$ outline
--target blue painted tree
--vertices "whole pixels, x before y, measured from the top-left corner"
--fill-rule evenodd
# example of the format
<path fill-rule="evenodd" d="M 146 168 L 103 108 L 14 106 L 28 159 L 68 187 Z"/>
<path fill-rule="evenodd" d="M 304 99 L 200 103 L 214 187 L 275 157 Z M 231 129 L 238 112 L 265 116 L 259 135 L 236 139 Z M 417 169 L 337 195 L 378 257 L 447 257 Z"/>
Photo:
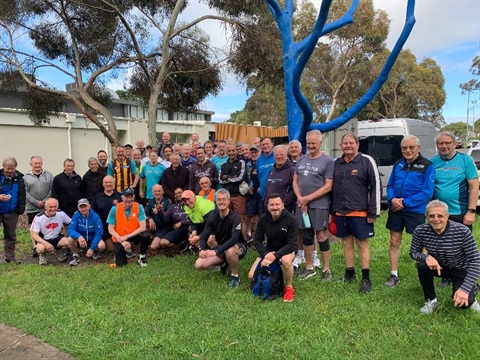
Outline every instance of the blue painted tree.
<path fill-rule="evenodd" d="M 323 36 L 350 24 L 354 21 L 354 15 L 358 7 L 359 0 L 353 0 L 347 12 L 340 18 L 327 24 L 328 15 L 333 0 L 323 0 L 312 32 L 302 40 L 295 42 L 292 28 L 295 0 L 286 0 L 283 9 L 277 0 L 265 0 L 279 28 L 282 45 L 283 57 L 284 85 L 287 113 L 287 124 L 289 136 L 289 140 L 296 139 L 304 144 L 306 132 L 313 129 L 317 129 L 323 132 L 333 131 L 345 124 L 364 108 L 374 97 L 388 78 L 389 73 L 409 36 L 415 23 L 414 12 L 415 0 L 407 0 L 406 20 L 403 29 L 396 42 L 379 75 L 362 97 L 353 105 L 338 117 L 329 122 L 318 124 L 312 124 L 313 116 L 313 110 L 301 90 L 300 84 L 303 71 L 319 40 Z"/>

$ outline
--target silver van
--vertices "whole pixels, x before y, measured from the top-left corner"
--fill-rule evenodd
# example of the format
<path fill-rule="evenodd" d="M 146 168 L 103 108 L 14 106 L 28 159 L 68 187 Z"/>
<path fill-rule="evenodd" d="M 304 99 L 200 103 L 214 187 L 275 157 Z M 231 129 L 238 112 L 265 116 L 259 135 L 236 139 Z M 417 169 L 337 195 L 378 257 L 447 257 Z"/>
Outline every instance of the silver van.
<path fill-rule="evenodd" d="M 386 204 L 387 198 L 386 188 L 392 171 L 393 164 L 402 157 L 400 143 L 404 136 L 410 135 L 414 135 L 419 138 L 421 146 L 420 152 L 424 157 L 429 158 L 437 155 L 437 151 L 435 141 L 437 131 L 432 123 L 419 120 L 402 118 L 396 119 L 386 119 L 362 121 L 358 122 L 359 151 L 365 154 L 371 155 L 376 162 L 379 170 L 383 188 L 382 197 L 382 202 Z"/>

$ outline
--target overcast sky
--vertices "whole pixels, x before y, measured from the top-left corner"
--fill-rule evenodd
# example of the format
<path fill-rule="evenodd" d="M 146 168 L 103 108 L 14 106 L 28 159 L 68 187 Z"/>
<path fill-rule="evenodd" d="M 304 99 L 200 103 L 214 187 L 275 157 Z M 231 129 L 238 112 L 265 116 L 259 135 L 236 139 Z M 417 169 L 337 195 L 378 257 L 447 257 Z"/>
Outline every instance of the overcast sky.
<path fill-rule="evenodd" d="M 441 67 L 446 80 L 447 102 L 442 110 L 447 122 L 465 121 L 467 113 L 467 96 L 462 96 L 458 85 L 472 78 L 469 68 L 475 55 L 480 54 L 480 0 L 417 0 L 415 10 L 416 24 L 405 46 L 413 52 L 419 62 L 424 57 L 430 57 L 436 60 Z M 209 97 L 202 106 L 216 112 L 214 120 L 221 121 L 229 118 L 229 114 L 244 107 L 246 98 L 245 89 L 230 75 L 226 75 L 224 90 L 216 97 Z M 407 0 L 374 0 L 375 6 L 386 11 L 392 21 L 389 39 L 387 44 L 389 48 L 394 44 L 404 24 Z M 216 23 L 209 23 L 202 26 L 210 33 L 214 42 L 219 45 L 226 42 L 227 35 Z M 185 18 L 209 12 L 202 4 L 191 1 Z M 477 119 L 480 114 L 480 100 L 475 107 L 470 102 L 470 122 L 473 117 L 473 111 Z M 313 0 L 318 7 L 322 0 Z M 478 100 L 478 93 L 469 100 Z"/>

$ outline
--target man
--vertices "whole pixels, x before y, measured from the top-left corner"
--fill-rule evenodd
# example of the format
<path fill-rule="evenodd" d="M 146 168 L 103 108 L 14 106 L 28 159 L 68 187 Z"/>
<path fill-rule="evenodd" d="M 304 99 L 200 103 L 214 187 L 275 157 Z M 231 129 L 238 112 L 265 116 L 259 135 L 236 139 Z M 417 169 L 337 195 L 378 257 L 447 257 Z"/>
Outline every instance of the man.
<path fill-rule="evenodd" d="M 261 142 L 262 138 L 260 137 L 255 137 L 253 143 L 253 145 L 257 147 L 258 148 L 262 147 L 261 146 Z"/>
<path fill-rule="evenodd" d="M 113 177 L 106 175 L 103 180 L 103 191 L 95 196 L 92 203 L 92 209 L 99 215 L 103 225 L 103 232 L 102 239 L 105 244 L 105 250 L 109 252 L 113 252 L 114 248 L 112 240 L 110 235 L 108 229 L 107 219 L 109 214 L 112 207 L 117 205 L 122 199 L 121 194 L 116 191 L 114 187 L 115 183 Z"/>
<path fill-rule="evenodd" d="M 219 140 L 217 144 L 217 146 L 218 154 L 213 157 L 211 161 L 216 165 L 218 172 L 220 172 L 221 168 L 221 167 L 224 163 L 228 161 L 228 156 L 226 152 L 226 142 L 223 140 Z"/>
<path fill-rule="evenodd" d="M 134 150 L 132 145 L 130 144 L 126 144 L 124 145 L 125 151 L 125 157 L 128 159 L 132 159 L 133 157 L 133 150 Z M 141 156 L 140 157 L 141 159 Z"/>
<path fill-rule="evenodd" d="M 280 194 L 282 198 L 284 206 L 286 210 L 293 213 L 296 206 L 296 197 L 292 186 L 295 169 L 292 163 L 288 158 L 287 151 L 284 145 L 277 145 L 273 150 L 275 162 L 274 166 L 268 175 L 265 191 L 266 199 L 268 199 L 268 195 L 273 194 Z"/>
<path fill-rule="evenodd" d="M 181 156 L 181 148 L 180 144 L 174 144 L 172 147 L 172 154 L 179 154 L 177 155 Z"/>
<path fill-rule="evenodd" d="M 173 143 L 171 141 L 171 137 L 169 132 L 164 132 L 162 135 L 162 143 L 158 146 L 157 151 L 157 155 L 162 158 L 164 158 L 164 150 L 165 146 L 168 146 L 173 147 Z"/>
<path fill-rule="evenodd" d="M 302 153 L 302 147 L 301 143 L 297 140 L 291 140 L 288 145 L 288 153 L 289 157 L 292 162 L 292 163 L 296 164 L 299 158 L 301 157 Z"/>
<path fill-rule="evenodd" d="M 230 210 L 229 205 L 230 198 L 229 193 L 226 189 L 218 189 L 216 201 L 218 210 L 215 210 L 208 218 L 204 229 L 199 236 L 199 256 L 195 263 L 196 270 L 204 270 L 226 263 L 228 264 L 231 270 L 231 275 L 229 287 L 234 288 L 238 287 L 240 282 L 238 270 L 239 258 L 239 248 L 237 244 L 239 240 L 241 232 L 241 223 L 240 218 L 235 212 Z"/>
<path fill-rule="evenodd" d="M 162 209 L 158 214 L 160 219 L 167 227 L 168 231 L 163 236 L 158 239 L 154 238 L 151 245 L 151 249 L 155 250 L 161 247 L 167 247 L 182 243 L 188 240 L 188 230 L 190 222 L 185 212 L 182 199 L 183 189 L 178 187 L 174 192 L 176 201 L 174 204 L 171 204 L 166 212 Z"/>
<path fill-rule="evenodd" d="M 283 272 L 285 287 L 283 298 L 284 302 L 290 302 L 294 299 L 293 276 L 294 275 L 293 262 L 297 250 L 298 224 L 293 215 L 285 210 L 284 204 L 281 195 L 274 193 L 267 195 L 267 213 L 260 218 L 257 226 L 254 238 L 254 245 L 259 254 L 259 256 L 251 267 L 248 278 L 252 279 L 258 264 L 261 260 L 261 265 L 267 267 L 275 261 L 279 261 Z M 266 247 L 263 243 L 266 238 Z"/>
<path fill-rule="evenodd" d="M 205 223 L 209 215 L 215 208 L 215 204 L 210 201 L 194 194 L 191 190 L 187 190 L 182 193 L 182 200 L 184 204 L 184 208 L 185 212 L 191 223 L 191 233 L 189 237 L 189 242 L 191 246 L 199 247 L 199 235 L 203 230 L 205 226 Z"/>
<path fill-rule="evenodd" d="M 125 148 L 119 144 L 115 149 L 115 159 L 110 162 L 108 166 L 107 174 L 113 177 L 115 181 L 115 187 L 116 191 L 121 192 L 129 187 L 136 188 L 138 183 L 139 179 L 137 168 L 134 161 L 126 158 L 125 153 Z"/>
<path fill-rule="evenodd" d="M 43 169 L 43 160 L 41 156 L 31 156 L 30 163 L 31 169 L 24 177 L 26 193 L 26 210 L 29 226 L 32 224 L 34 217 L 44 209 L 46 199 L 51 196 L 53 177 L 52 173 Z M 35 243 L 32 239 L 33 247 L 32 257 L 36 257 L 38 255 L 35 249 Z"/>
<path fill-rule="evenodd" d="M 390 231 L 390 242 L 389 253 L 391 273 L 385 284 L 388 287 L 392 288 L 396 286 L 400 279 L 398 273 L 398 265 L 400 253 L 400 246 L 402 238 L 402 233 L 405 227 L 407 233 L 412 234 L 416 227 L 425 222 L 425 212 L 427 204 L 432 198 L 434 189 L 435 171 L 431 161 L 423 157 L 420 153 L 421 144 L 418 138 L 412 135 L 403 137 L 401 144 L 401 149 L 403 157 L 394 164 L 390 178 L 387 187 L 387 198 L 389 206 L 388 220 L 386 226 Z"/>
<path fill-rule="evenodd" d="M 177 154 L 172 154 L 170 160 L 171 158 L 171 166 L 165 170 L 162 176 L 161 183 L 164 190 L 165 195 L 171 200 L 169 201 L 175 202 L 174 190 L 177 188 L 182 188 L 183 190 L 187 190 L 189 186 L 189 170 L 185 168 L 180 165 L 180 156 Z"/>
<path fill-rule="evenodd" d="M 3 160 L 2 167 L 0 171 L 0 221 L 3 225 L 4 237 L 4 243 L 5 261 L 8 263 L 12 262 L 16 263 L 15 251 L 16 245 L 16 229 L 19 215 L 23 214 L 25 210 L 26 192 L 24 178 L 23 174 L 16 170 L 18 164 L 14 157 L 8 157 Z"/>
<path fill-rule="evenodd" d="M 208 140 L 204 142 L 205 155 L 208 160 L 210 160 L 215 156 L 214 153 L 214 143 L 210 140 Z"/>
<path fill-rule="evenodd" d="M 144 165 L 141 169 L 140 174 L 140 184 L 139 189 L 140 197 L 146 199 L 146 201 L 154 198 L 154 195 L 152 189 L 155 184 L 160 184 L 161 180 L 163 174 L 166 169 L 162 164 L 158 162 L 158 156 L 156 152 L 150 152 L 149 157 L 150 161 Z M 144 193 L 144 187 L 147 190 Z"/>
<path fill-rule="evenodd" d="M 381 185 L 378 170 L 374 160 L 369 156 L 358 152 L 359 146 L 358 138 L 352 133 L 347 133 L 342 136 L 341 147 L 343 156 L 335 160 L 332 196 L 332 209 L 336 216 L 337 236 L 341 238 L 344 251 L 346 268 L 344 278 L 344 282 L 353 282 L 356 277 L 354 265 L 354 244 L 356 243 L 358 251 L 362 274 L 362 281 L 360 287 L 360 293 L 370 292 L 372 288 L 370 277 L 370 253 L 368 239 L 374 236 L 374 224 L 380 213 Z"/>
<path fill-rule="evenodd" d="M 330 254 L 330 246 L 326 231 L 329 219 L 330 197 L 330 192 L 332 188 L 334 169 L 334 160 L 321 151 L 322 135 L 320 131 L 316 130 L 312 130 L 307 133 L 306 140 L 308 154 L 301 157 L 297 163 L 293 183 L 294 191 L 297 197 L 297 203 L 298 207 L 296 214 L 300 230 L 299 235 L 303 242 L 305 254 L 305 262 L 306 266 L 304 270 L 299 276 L 299 280 L 304 280 L 316 274 L 313 262 L 316 254 L 314 242 L 314 236 L 318 240 L 319 246 L 323 262 L 322 281 L 330 281 L 332 277 L 329 266 Z"/>
<path fill-rule="evenodd" d="M 247 241 L 250 241 L 255 231 L 259 216 L 261 204 L 263 200 L 258 192 L 259 187 L 260 187 L 256 165 L 256 162 L 260 154 L 260 150 L 256 145 L 250 147 L 250 155 L 251 168 L 247 167 L 247 171 L 251 171 L 247 176 L 249 180 L 249 191 L 247 195 L 246 206 L 246 220 L 245 225 L 247 236 Z"/>
<path fill-rule="evenodd" d="M 420 281 L 426 302 L 420 310 L 421 314 L 432 314 L 437 308 L 439 304 L 437 300 L 434 284 L 434 276 L 451 279 L 453 283 L 452 295 L 454 307 L 469 308 L 480 314 L 480 306 L 475 298 L 476 283 L 480 275 L 480 254 L 472 233 L 467 227 L 457 222 L 449 221 L 448 204 L 438 200 L 433 200 L 428 204 L 426 213 L 428 224 L 419 225 L 414 232 L 410 252 L 410 256 L 417 261 L 418 276 Z"/>
<path fill-rule="evenodd" d="M 147 227 L 154 235 L 154 237 L 151 246 L 152 249 L 155 249 L 159 247 L 159 242 L 169 230 L 167 226 L 164 221 L 163 213 L 168 211 L 171 204 L 170 200 L 166 197 L 164 195 L 163 189 L 161 185 L 157 184 L 153 186 L 152 190 L 154 198 L 149 200 L 145 209 L 145 213 L 147 221 Z"/>
<path fill-rule="evenodd" d="M 195 157 L 191 155 L 191 146 L 188 144 L 183 144 L 181 150 L 181 165 L 186 168 L 190 171 L 190 170 L 193 165 L 194 164 L 198 162 L 198 161 Z"/>
<path fill-rule="evenodd" d="M 89 170 L 85 173 L 82 179 L 85 197 L 91 202 L 96 194 L 102 191 L 103 187 L 102 188 L 103 178 L 107 175 L 99 170 L 99 165 L 98 160 L 94 157 L 88 158 L 88 166 Z"/>
<path fill-rule="evenodd" d="M 196 156 L 198 160 L 198 163 L 192 165 L 190 170 L 190 174 L 189 189 L 193 191 L 197 195 L 201 189 L 199 182 L 202 177 L 206 177 L 210 179 L 213 188 L 215 188 L 218 182 L 219 175 L 216 166 L 211 161 L 207 160 L 205 150 L 202 146 L 196 149 Z"/>
<path fill-rule="evenodd" d="M 99 251 L 105 250 L 105 244 L 102 239 L 103 233 L 103 225 L 99 215 L 92 210 L 88 199 L 84 198 L 78 201 L 78 210 L 74 215 L 68 227 L 68 236 L 69 246 L 73 254 L 71 261 L 69 263 L 70 266 L 76 266 L 80 261 L 80 257 L 78 254 L 78 245 L 82 248 L 87 248 L 86 257 L 93 257 L 94 261 L 100 259 Z"/>
<path fill-rule="evenodd" d="M 247 163 L 251 158 L 250 149 L 250 145 L 246 143 L 242 143 L 239 154 L 243 160 L 245 160 Z"/>
<path fill-rule="evenodd" d="M 108 157 L 107 153 L 103 150 L 99 150 L 97 153 L 97 157 L 99 164 L 99 171 L 105 174 L 107 174 L 108 166 Z"/>
<path fill-rule="evenodd" d="M 224 189 L 228 190 L 229 194 L 229 206 L 240 216 L 242 223 L 245 223 L 246 215 L 246 196 L 240 192 L 240 185 L 247 180 L 245 161 L 241 159 L 237 152 L 235 144 L 227 145 L 228 161 L 221 166 L 221 170 L 219 176 L 219 182 Z M 244 239 L 247 239 L 246 227 L 242 227 L 242 232 Z"/>
<path fill-rule="evenodd" d="M 197 133 L 193 133 L 191 136 L 191 143 L 195 142 L 196 140 L 198 143 L 199 139 L 199 135 Z"/>
<path fill-rule="evenodd" d="M 82 179 L 74 170 L 75 168 L 75 162 L 71 159 L 66 159 L 63 164 L 64 170 L 63 172 L 55 176 L 52 183 L 52 197 L 56 198 L 58 201 L 60 209 L 66 213 L 71 218 L 77 209 L 77 203 L 84 195 L 84 189 Z"/>
<path fill-rule="evenodd" d="M 112 238 L 114 244 L 115 264 L 120 267 L 127 265 L 127 252 L 131 252 L 131 243 L 137 244 L 140 243 L 140 255 L 137 262 L 142 267 L 147 267 L 146 253 L 151 241 L 150 235 L 146 229 L 146 218 L 143 206 L 134 201 L 134 192 L 128 188 L 122 192 L 122 202 L 112 207 L 107 220 L 108 226 L 108 230 Z"/>
<path fill-rule="evenodd" d="M 58 200 L 54 198 L 48 198 L 45 203 L 45 211 L 38 214 L 34 219 L 30 228 L 31 239 L 36 243 L 36 250 L 39 255 L 39 265 L 47 265 L 47 260 L 45 254 L 47 252 L 52 253 L 56 250 L 68 248 L 71 246 L 70 245 L 67 237 L 62 234 L 63 228 L 71 222 L 71 218 L 64 212 L 59 209 Z M 57 254 L 59 261 L 64 261 L 68 258 L 62 253 Z"/>
<path fill-rule="evenodd" d="M 260 187 L 258 191 L 263 200 L 265 196 L 265 190 L 268 176 L 273 167 L 275 163 L 274 156 L 272 151 L 273 147 L 273 143 L 270 137 L 266 137 L 261 140 L 261 144 L 262 154 L 257 160 L 256 165 Z"/>
<path fill-rule="evenodd" d="M 197 140 L 193 141 L 192 140 L 191 147 L 190 151 L 192 156 L 196 157 L 196 151 L 201 145 L 201 143 Z"/>
<path fill-rule="evenodd" d="M 167 168 L 171 166 L 171 156 L 173 152 L 172 148 L 169 146 L 165 146 L 163 150 L 164 154 L 164 159 L 161 159 L 161 157 L 159 162 L 166 168 Z"/>
<path fill-rule="evenodd" d="M 140 151 L 142 159 L 143 158 L 147 156 L 146 151 L 145 144 L 143 140 L 142 139 L 138 139 L 136 142 L 136 148 Z"/>

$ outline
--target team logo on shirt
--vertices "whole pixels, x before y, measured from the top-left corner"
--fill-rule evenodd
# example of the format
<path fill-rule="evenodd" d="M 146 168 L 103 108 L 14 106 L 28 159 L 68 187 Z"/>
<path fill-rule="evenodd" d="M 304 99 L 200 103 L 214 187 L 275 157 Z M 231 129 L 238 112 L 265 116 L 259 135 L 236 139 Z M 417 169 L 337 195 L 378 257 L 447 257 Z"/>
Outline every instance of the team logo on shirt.
<path fill-rule="evenodd" d="M 235 229 L 237 230 L 241 230 L 241 222 Z"/>
<path fill-rule="evenodd" d="M 51 223 L 49 224 L 47 224 L 46 227 L 45 225 L 46 229 L 54 229 L 58 227 L 60 225 L 57 223 Z"/>
<path fill-rule="evenodd" d="M 351 173 L 352 176 L 357 176 L 358 174 L 358 169 L 353 169 Z"/>

